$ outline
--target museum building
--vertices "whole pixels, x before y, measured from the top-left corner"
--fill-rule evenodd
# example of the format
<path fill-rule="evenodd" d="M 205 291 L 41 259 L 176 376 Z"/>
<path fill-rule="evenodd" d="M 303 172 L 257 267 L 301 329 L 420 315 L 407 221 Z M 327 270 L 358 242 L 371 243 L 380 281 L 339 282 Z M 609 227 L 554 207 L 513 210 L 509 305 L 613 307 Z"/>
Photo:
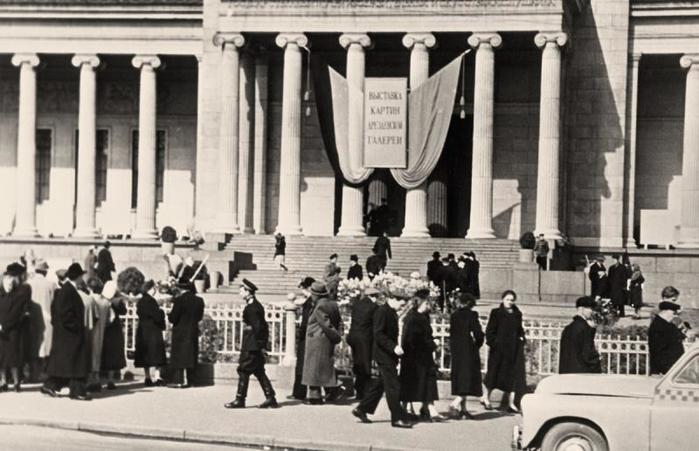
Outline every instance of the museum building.
<path fill-rule="evenodd" d="M 699 247 L 699 1 L 615 0 L 349 0 L 321 1 L 299 0 L 0 0 L 0 185 L 5 198 L 0 213 L 0 233 L 13 237 L 93 237 L 115 235 L 155 239 L 160 228 L 170 224 L 181 233 L 270 234 L 277 230 L 291 236 L 363 236 L 363 218 L 371 205 L 386 199 L 394 217 L 390 234 L 405 237 L 517 238 L 525 231 L 541 232 L 551 239 L 567 237 L 574 246 L 600 249 L 644 245 Z M 330 148 L 327 105 L 332 95 L 322 81 L 330 67 L 361 90 L 365 77 L 404 77 L 411 91 L 463 54 L 458 87 L 438 161 L 421 185 L 404 189 L 386 168 L 377 169 L 361 183 L 349 183 Z M 346 131 L 361 141 L 362 130 L 354 124 Z M 357 102 L 349 101 L 350 117 Z"/>

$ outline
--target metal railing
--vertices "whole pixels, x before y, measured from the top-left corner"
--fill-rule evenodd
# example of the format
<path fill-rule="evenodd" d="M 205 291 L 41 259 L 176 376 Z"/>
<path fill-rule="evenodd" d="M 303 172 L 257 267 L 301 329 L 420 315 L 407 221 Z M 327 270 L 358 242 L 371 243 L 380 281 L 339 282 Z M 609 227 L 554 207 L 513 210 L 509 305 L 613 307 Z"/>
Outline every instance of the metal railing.
<path fill-rule="evenodd" d="M 603 373 L 643 375 L 649 374 L 647 338 L 637 336 L 620 336 L 602 335 L 598 333 L 595 342 L 601 356 Z M 564 325 L 558 322 L 549 322 L 525 320 L 524 327 L 526 336 L 525 351 L 526 369 L 528 374 L 545 376 L 558 372 L 560 337 Z M 216 326 L 207 332 L 216 336 L 215 345 L 218 362 L 231 362 L 236 360 L 239 354 L 243 336 L 242 319 L 243 305 L 220 304 L 206 307 L 205 319 Z M 270 332 L 270 363 L 282 363 L 283 360 L 292 361 L 295 356 L 295 339 L 299 320 L 295 306 L 265 305 L 266 316 Z M 450 372 L 449 333 L 449 321 L 447 317 L 435 315 L 432 320 L 433 334 L 439 345 L 434 357 L 442 373 Z M 137 319 L 135 311 L 135 304 L 129 304 L 126 315 L 122 317 L 125 334 L 127 355 L 132 355 L 135 345 Z M 340 370 L 351 372 L 352 361 L 349 347 L 344 339 L 336 348 L 335 365 Z M 481 360 L 484 371 L 487 366 L 488 346 L 484 345 L 481 349 Z M 345 334 L 349 330 L 351 319 L 345 315 L 344 322 Z M 488 318 L 480 317 L 484 330 Z"/>

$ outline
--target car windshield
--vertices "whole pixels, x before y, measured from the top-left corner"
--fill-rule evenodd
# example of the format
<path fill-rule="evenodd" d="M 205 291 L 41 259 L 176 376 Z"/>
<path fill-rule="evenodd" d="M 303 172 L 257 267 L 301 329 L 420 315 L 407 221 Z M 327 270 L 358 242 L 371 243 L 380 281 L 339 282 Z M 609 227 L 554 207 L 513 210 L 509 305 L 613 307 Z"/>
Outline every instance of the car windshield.
<path fill-rule="evenodd" d="M 699 355 L 696 355 L 689 361 L 675 378 L 673 382 L 680 384 L 690 384 L 699 385 Z"/>

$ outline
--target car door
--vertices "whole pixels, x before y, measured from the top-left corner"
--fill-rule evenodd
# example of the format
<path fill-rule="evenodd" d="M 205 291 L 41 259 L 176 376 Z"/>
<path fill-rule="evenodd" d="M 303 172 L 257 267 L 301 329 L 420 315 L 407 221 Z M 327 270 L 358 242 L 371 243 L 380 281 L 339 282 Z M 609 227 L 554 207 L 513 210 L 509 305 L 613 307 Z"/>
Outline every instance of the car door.
<path fill-rule="evenodd" d="M 673 451 L 689 449 L 695 449 L 699 441 L 699 352 L 695 349 L 692 355 L 686 355 L 678 361 L 663 379 L 659 383 L 655 391 L 651 411 L 650 449 L 654 451 Z"/>

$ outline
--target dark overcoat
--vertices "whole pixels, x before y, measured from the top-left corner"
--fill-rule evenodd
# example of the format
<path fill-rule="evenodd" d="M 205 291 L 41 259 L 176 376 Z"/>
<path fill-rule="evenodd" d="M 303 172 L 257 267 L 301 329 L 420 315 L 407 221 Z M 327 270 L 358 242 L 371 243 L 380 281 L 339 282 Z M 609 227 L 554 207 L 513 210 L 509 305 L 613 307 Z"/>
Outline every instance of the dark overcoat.
<path fill-rule="evenodd" d="M 20 285 L 9 293 L 5 292 L 4 288 L 0 285 L 0 324 L 3 328 L 0 332 L 0 369 L 15 368 L 22 368 L 25 359 L 23 346 L 26 341 L 26 334 L 29 324 L 29 310 L 31 306 L 31 288 L 27 285 Z"/>
<path fill-rule="evenodd" d="M 470 294 L 469 287 L 469 282 L 468 267 L 466 266 L 463 268 L 457 268 L 455 276 L 456 278 L 456 287 L 462 292 L 469 292 Z"/>
<path fill-rule="evenodd" d="M 300 381 L 303 373 L 303 369 L 305 353 L 306 334 L 309 320 L 314 308 L 313 298 L 309 296 L 303 304 L 301 308 L 301 321 L 298 329 L 297 330 L 297 358 L 295 372 Z"/>
<path fill-rule="evenodd" d="M 456 396 L 482 396 L 482 389 L 481 362 L 479 351 L 484 341 L 484 335 L 477 313 L 468 308 L 459 308 L 451 315 L 450 322 L 451 377 L 452 394 Z"/>
<path fill-rule="evenodd" d="M 137 368 L 165 366 L 166 362 L 166 358 L 165 345 L 163 337 L 163 332 L 166 328 L 165 317 L 163 310 L 161 309 L 154 298 L 148 294 L 144 294 L 137 304 L 136 311 L 138 318 L 138 325 L 136 333 L 135 345 L 134 364 Z"/>
<path fill-rule="evenodd" d="M 319 298 L 309 320 L 306 337 L 304 364 L 302 384 L 311 387 L 333 387 L 338 385 L 334 365 L 334 353 L 335 347 L 342 339 L 343 324 L 337 303 L 326 298 Z"/>
<path fill-rule="evenodd" d="M 586 320 L 580 316 L 576 315 L 571 323 L 565 327 L 561 334 L 559 372 L 560 374 L 571 373 L 601 373 L 601 364 L 600 357 L 594 345 L 594 340 L 596 329 L 588 324 Z"/>
<path fill-rule="evenodd" d="M 198 360 L 198 346 L 199 330 L 198 323 L 202 320 L 204 311 L 204 300 L 188 290 L 174 298 L 172 309 L 168 315 L 168 319 L 172 325 L 172 344 L 170 360 L 170 368 L 175 369 L 181 369 L 194 368 Z"/>
<path fill-rule="evenodd" d="M 366 266 L 366 270 L 370 278 L 377 275 L 381 272 L 383 268 L 383 264 L 381 258 L 376 255 L 372 255 L 367 259 Z"/>
<path fill-rule="evenodd" d="M 630 278 L 630 285 L 629 289 L 630 297 L 630 303 L 633 307 L 638 309 L 642 308 L 643 304 L 643 284 L 645 280 L 641 272 L 633 272 Z"/>
<path fill-rule="evenodd" d="M 90 370 L 91 360 L 85 325 L 85 307 L 80 295 L 71 282 L 65 282 L 60 289 L 56 291 L 54 300 L 51 306 L 51 323 L 53 327 L 52 344 L 47 370 L 48 375 L 54 377 L 79 379 L 87 376 Z"/>
<path fill-rule="evenodd" d="M 395 367 L 398 364 L 399 356 L 395 354 L 395 349 L 398 344 L 399 329 L 398 318 L 396 311 L 390 307 L 387 302 L 377 308 L 374 314 L 373 325 L 374 342 L 373 345 L 373 360 L 379 365 L 391 366 Z"/>
<path fill-rule="evenodd" d="M 406 402 L 430 402 L 438 399 L 437 382 L 437 368 L 433 354 L 436 349 L 429 314 L 425 313 L 419 313 L 416 309 L 412 309 L 405 317 L 403 328 L 402 347 L 404 351 L 400 369 L 400 400 Z"/>
<path fill-rule="evenodd" d="M 357 264 L 351 266 L 348 271 L 347 279 L 359 279 L 359 280 L 363 279 L 363 269 L 361 265 Z"/>
<path fill-rule="evenodd" d="M 434 283 L 439 286 L 439 272 L 441 268 L 442 264 L 439 259 L 431 259 L 427 264 L 427 276 L 428 280 Z"/>
<path fill-rule="evenodd" d="M 627 285 L 628 275 L 627 268 L 621 264 L 613 264 L 608 270 L 609 296 L 613 304 L 618 307 L 623 306 L 626 302 L 626 297 L 625 290 Z"/>
<path fill-rule="evenodd" d="M 510 312 L 502 305 L 491 310 L 486 329 L 486 342 L 489 347 L 489 353 L 486 376 L 484 384 L 489 390 L 496 389 L 506 392 L 513 392 L 517 394 L 522 394 L 526 387 L 525 362 L 524 354 L 525 334 L 522 322 L 522 312 L 514 305 Z"/>
<path fill-rule="evenodd" d="M 96 273 L 98 277 L 104 282 L 112 280 L 112 276 L 111 274 L 115 269 L 115 265 L 112 258 L 111 252 L 108 249 L 104 248 L 99 251 L 97 258 L 97 264 Z"/>
<path fill-rule="evenodd" d="M 607 281 L 606 277 L 600 278 L 599 273 L 601 271 L 607 272 L 605 266 L 601 263 L 596 261 L 592 263 L 589 269 L 589 274 L 588 276 L 591 283 L 591 296 L 595 297 L 598 296 L 602 297 L 606 297 L 607 293 Z"/>
<path fill-rule="evenodd" d="M 376 240 L 372 250 L 378 256 L 385 262 L 388 258 L 392 258 L 392 254 L 390 241 L 389 237 L 379 236 Z"/>
<path fill-rule="evenodd" d="M 101 359 L 101 368 L 103 371 L 112 370 L 120 370 L 126 366 L 125 353 L 125 344 L 122 323 L 120 316 L 127 313 L 126 305 L 122 299 L 117 298 L 111 301 L 111 306 L 114 316 L 113 321 L 106 326 L 104 334 Z"/>
<path fill-rule="evenodd" d="M 671 323 L 656 315 L 652 321 L 648 331 L 648 339 L 650 370 L 650 374 L 665 374 L 684 353 L 684 347 L 683 343 L 685 336 L 678 327 Z"/>
<path fill-rule="evenodd" d="M 242 351 L 260 351 L 268 349 L 269 331 L 268 325 L 266 321 L 264 307 L 253 295 L 247 302 L 243 312 L 243 336 L 241 348 Z"/>
<path fill-rule="evenodd" d="M 372 351 L 373 341 L 373 319 L 377 306 L 369 297 L 362 297 L 351 304 L 351 324 L 347 339 L 352 351 L 353 365 L 356 368 L 361 368 L 364 374 L 371 374 Z"/>
<path fill-rule="evenodd" d="M 467 269 L 468 267 L 467 275 L 468 273 L 467 292 L 473 294 L 478 300 L 480 297 L 480 289 L 479 278 L 480 262 L 476 260 L 471 260 L 469 259 L 467 263 Z"/>

